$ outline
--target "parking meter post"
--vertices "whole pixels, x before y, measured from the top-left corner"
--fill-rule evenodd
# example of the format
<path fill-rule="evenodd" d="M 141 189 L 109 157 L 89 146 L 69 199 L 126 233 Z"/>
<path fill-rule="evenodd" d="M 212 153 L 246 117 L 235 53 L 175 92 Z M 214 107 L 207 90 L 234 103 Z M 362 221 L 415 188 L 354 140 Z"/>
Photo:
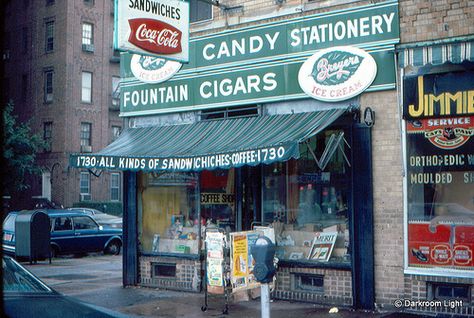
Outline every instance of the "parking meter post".
<path fill-rule="evenodd" d="M 270 318 L 270 291 L 269 284 L 267 283 L 262 283 L 261 286 L 261 318 Z"/>
<path fill-rule="evenodd" d="M 274 264 L 275 246 L 269 238 L 265 236 L 260 236 L 255 242 L 251 249 L 252 256 L 255 262 L 253 272 L 255 278 L 261 285 L 261 318 L 270 318 L 270 294 L 269 283 L 272 282 L 276 271 Z"/>

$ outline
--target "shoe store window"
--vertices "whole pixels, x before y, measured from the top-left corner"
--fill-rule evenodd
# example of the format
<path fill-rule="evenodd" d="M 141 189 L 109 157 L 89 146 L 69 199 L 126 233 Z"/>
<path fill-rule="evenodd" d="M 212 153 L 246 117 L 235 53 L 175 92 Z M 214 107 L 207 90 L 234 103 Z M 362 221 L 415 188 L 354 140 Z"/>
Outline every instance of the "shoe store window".
<path fill-rule="evenodd" d="M 198 185 L 198 175 L 194 173 L 159 172 L 161 173 L 139 173 L 139 207 L 141 222 L 139 222 L 140 228 L 140 244 L 141 252 L 148 255 L 157 254 L 198 254 L 199 250 L 198 244 L 200 235 L 198 208 L 199 201 L 197 197 Z"/>
<path fill-rule="evenodd" d="M 450 276 L 472 277 L 474 241 L 474 157 L 474 117 L 464 103 L 468 100 L 462 96 L 468 96 L 474 87 L 472 80 L 474 71 L 453 72 L 412 76 L 404 78 L 405 95 L 404 106 L 406 153 L 406 203 L 408 219 L 407 230 L 407 263 L 409 271 L 433 273 L 451 273 Z M 423 100 L 419 101 L 421 95 Z"/>
<path fill-rule="evenodd" d="M 349 165 L 348 150 L 343 131 L 335 129 L 326 131 L 311 138 L 300 146 L 300 158 L 281 163 L 276 163 L 263 166 L 263 193 L 262 220 L 264 224 L 271 224 L 275 230 L 277 250 L 276 255 L 280 260 L 328 264 L 339 263 L 350 264 L 349 205 L 349 199 L 351 188 L 351 170 Z"/>

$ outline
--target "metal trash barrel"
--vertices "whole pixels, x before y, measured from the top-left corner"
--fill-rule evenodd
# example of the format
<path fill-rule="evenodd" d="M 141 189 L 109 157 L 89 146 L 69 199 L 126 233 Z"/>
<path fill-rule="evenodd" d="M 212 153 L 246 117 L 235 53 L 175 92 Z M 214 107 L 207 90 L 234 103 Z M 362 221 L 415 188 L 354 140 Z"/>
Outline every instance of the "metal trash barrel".
<path fill-rule="evenodd" d="M 50 218 L 44 211 L 38 210 L 34 210 L 32 211 L 21 211 L 17 216 L 15 222 L 15 253 L 17 258 L 27 258 L 31 263 L 43 259 L 50 258 Z"/>

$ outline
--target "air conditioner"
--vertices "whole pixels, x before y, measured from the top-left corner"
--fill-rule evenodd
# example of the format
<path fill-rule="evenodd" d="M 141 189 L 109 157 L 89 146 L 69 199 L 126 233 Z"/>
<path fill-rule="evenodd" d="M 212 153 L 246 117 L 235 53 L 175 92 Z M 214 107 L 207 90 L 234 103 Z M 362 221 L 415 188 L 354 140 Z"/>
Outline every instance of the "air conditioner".
<path fill-rule="evenodd" d="M 83 201 L 90 201 L 91 199 L 91 194 L 87 194 L 81 193 L 80 195 L 80 199 L 81 203 Z"/>
<path fill-rule="evenodd" d="M 94 52 L 94 45 L 92 44 L 82 44 L 82 50 L 86 52 Z"/>
<path fill-rule="evenodd" d="M 81 148 L 81 152 L 84 153 L 91 153 L 92 151 L 92 146 L 88 145 L 82 145 Z"/>

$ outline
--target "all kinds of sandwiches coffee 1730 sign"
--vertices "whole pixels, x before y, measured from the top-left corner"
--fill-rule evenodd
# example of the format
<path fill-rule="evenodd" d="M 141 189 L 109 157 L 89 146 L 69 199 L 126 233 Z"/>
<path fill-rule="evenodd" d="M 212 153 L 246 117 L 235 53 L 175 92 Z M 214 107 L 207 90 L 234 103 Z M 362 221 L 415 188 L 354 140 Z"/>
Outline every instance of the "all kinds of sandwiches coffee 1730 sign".
<path fill-rule="evenodd" d="M 346 100 L 358 95 L 370 86 L 375 78 L 377 71 L 377 66 L 375 60 L 368 53 L 361 49 L 354 47 L 342 46 L 321 50 L 314 54 L 303 63 L 299 71 L 298 80 L 301 87 L 306 94 L 314 98 L 322 101 L 331 102 Z"/>
<path fill-rule="evenodd" d="M 114 39 L 114 48 L 123 51 L 142 54 L 165 57 L 167 59 L 183 62 L 189 62 L 189 3 L 185 1 L 171 0 L 115 0 Z"/>

